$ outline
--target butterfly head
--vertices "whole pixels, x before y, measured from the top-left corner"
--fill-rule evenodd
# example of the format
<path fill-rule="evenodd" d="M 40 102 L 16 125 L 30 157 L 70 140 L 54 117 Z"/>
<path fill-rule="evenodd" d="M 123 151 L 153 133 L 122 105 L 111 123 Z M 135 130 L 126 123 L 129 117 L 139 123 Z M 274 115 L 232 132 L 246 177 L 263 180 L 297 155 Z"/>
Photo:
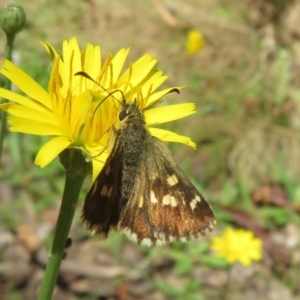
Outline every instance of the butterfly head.
<path fill-rule="evenodd" d="M 121 125 L 126 124 L 132 120 L 144 120 L 143 112 L 142 109 L 140 109 L 136 100 L 135 100 L 131 102 L 128 101 L 124 98 L 122 103 L 118 118 Z"/>

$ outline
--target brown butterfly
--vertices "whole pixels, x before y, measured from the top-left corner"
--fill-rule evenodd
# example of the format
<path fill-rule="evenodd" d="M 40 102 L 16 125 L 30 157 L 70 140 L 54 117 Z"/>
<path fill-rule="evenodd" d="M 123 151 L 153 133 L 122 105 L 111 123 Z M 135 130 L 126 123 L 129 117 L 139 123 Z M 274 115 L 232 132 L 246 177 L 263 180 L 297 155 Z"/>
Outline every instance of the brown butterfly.
<path fill-rule="evenodd" d="M 97 234 L 104 234 L 106 237 L 111 229 L 123 232 L 133 241 L 145 245 L 162 245 L 176 241 L 186 242 L 191 239 L 196 239 L 212 229 L 212 225 L 216 221 L 210 206 L 205 199 L 197 190 L 174 160 L 167 146 L 156 137 L 151 136 L 146 126 L 143 112 L 136 101 L 128 102 L 124 98 L 119 115 L 120 127 L 116 132 L 116 136 L 113 148 L 102 170 L 93 184 L 86 197 L 83 208 L 82 217 L 88 229 Z M 179 92 L 175 89 L 171 91 Z"/>

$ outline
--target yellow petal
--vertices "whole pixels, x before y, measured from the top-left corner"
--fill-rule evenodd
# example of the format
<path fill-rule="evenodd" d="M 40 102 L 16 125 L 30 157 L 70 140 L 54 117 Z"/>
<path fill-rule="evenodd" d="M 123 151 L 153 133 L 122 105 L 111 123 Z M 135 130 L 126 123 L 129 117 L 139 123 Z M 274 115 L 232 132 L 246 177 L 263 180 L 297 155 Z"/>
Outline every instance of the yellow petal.
<path fill-rule="evenodd" d="M 196 149 L 196 145 L 192 140 L 192 139 L 186 136 L 176 134 L 176 133 L 167 130 L 156 128 L 151 127 L 149 128 L 148 128 L 151 135 L 156 137 L 163 141 L 170 142 L 176 142 L 185 144 L 195 149 Z"/>
<path fill-rule="evenodd" d="M 164 123 L 183 118 L 192 114 L 196 113 L 195 107 L 195 103 L 182 103 L 184 104 L 179 104 L 163 106 L 147 110 L 144 112 L 146 122 L 148 126 Z"/>
<path fill-rule="evenodd" d="M 28 107 L 21 105 L 16 105 L 14 104 L 8 103 L 5 105 L 4 103 L 3 107 L 6 107 L 6 111 L 10 114 L 16 117 L 43 122 L 45 123 L 54 124 L 58 125 L 57 120 L 51 112 L 45 109 L 41 110 L 29 109 Z"/>
<path fill-rule="evenodd" d="M 66 73 L 67 78 L 70 78 L 70 74 L 71 76 L 76 72 L 77 72 L 81 70 L 81 53 L 79 45 L 77 39 L 74 37 L 69 40 L 64 40 L 62 49 L 63 55 L 63 61 L 66 66 L 68 66 L 69 67 L 65 70 L 69 71 L 67 75 Z M 71 72 L 73 73 L 71 75 L 70 71 Z"/>
<path fill-rule="evenodd" d="M 53 138 L 44 145 L 40 150 L 37 155 L 34 163 L 42 168 L 49 164 L 53 159 L 54 159 L 65 149 L 73 142 L 69 140 L 65 137 L 59 136 L 61 137 L 57 137 Z"/>
<path fill-rule="evenodd" d="M 29 109 L 34 110 L 38 113 L 45 113 L 45 111 L 51 112 L 48 108 L 32 100 L 20 95 L 5 89 L 0 88 L 0 97 L 4 98 L 5 99 L 10 100 L 14 102 L 24 106 L 28 108 Z M 6 108 L 4 109 L 7 109 L 14 104 L 11 103 L 7 103 L 0 105 L 1 107 L 2 105 Z M 50 100 L 49 96 L 48 94 L 48 99 Z"/>
<path fill-rule="evenodd" d="M 93 167 L 92 182 L 95 180 L 101 171 L 106 161 L 109 154 L 108 148 L 101 145 L 100 145 L 97 147 L 92 148 L 88 146 L 86 148 L 87 150 L 90 154 L 92 162 Z"/>
<path fill-rule="evenodd" d="M 153 74 L 145 79 L 145 81 L 142 85 L 141 91 L 142 95 L 147 95 L 151 89 L 151 93 L 152 93 L 159 87 L 167 80 L 168 76 L 164 75 L 163 72 L 159 71 L 155 71 Z M 151 101 L 150 103 L 148 98 L 147 105 L 145 106 L 147 106 L 151 105 Z M 154 94 L 151 94 L 150 99 L 152 97 L 153 97 Z"/>
<path fill-rule="evenodd" d="M 157 62 L 150 54 L 145 54 L 139 59 L 134 63 L 132 65 L 131 70 L 127 69 L 124 73 L 119 79 L 119 81 L 130 82 L 133 87 L 135 87 L 143 81 L 145 77 L 147 77 L 149 73 Z"/>
<path fill-rule="evenodd" d="M 100 46 L 95 46 L 91 44 L 87 44 L 85 53 L 84 68 L 83 70 L 90 76 L 92 77 L 90 78 L 96 79 L 101 69 L 101 51 Z M 91 82 L 90 79 L 89 82 Z"/>
<path fill-rule="evenodd" d="M 126 61 L 130 49 L 123 49 L 119 50 L 112 60 L 113 67 L 112 82 L 114 84 L 115 84 L 119 77 L 125 62 L 125 59 Z"/>
<path fill-rule="evenodd" d="M 57 56 L 58 58 L 58 54 L 53 46 L 47 42 L 41 42 L 41 43 L 49 54 L 51 59 L 54 60 Z"/>
<path fill-rule="evenodd" d="M 49 100 L 49 96 L 48 92 L 44 89 L 35 81 L 29 76 L 19 68 L 9 61 L 5 60 L 3 64 L 3 67 L 0 72 L 10 80 L 21 90 L 26 94 L 37 101 L 44 105 L 48 108 L 51 108 L 51 104 Z"/>
<path fill-rule="evenodd" d="M 245 266 L 249 266 L 251 263 L 252 262 L 250 257 L 248 256 L 240 256 L 239 259 L 235 259 L 238 260 L 239 260 L 241 264 Z"/>
<path fill-rule="evenodd" d="M 92 182 L 94 182 L 98 176 L 102 169 L 105 163 L 108 156 L 109 155 L 107 151 L 104 151 L 101 156 L 101 160 L 95 159 L 92 160 L 93 170 L 92 178 Z"/>
<path fill-rule="evenodd" d="M 12 117 L 8 117 L 8 124 L 12 126 L 8 129 L 13 132 L 18 132 L 36 135 L 44 135 L 48 136 L 53 135 L 65 135 L 65 134 L 62 130 L 61 126 L 50 123 L 32 120 L 33 119 L 29 119 L 17 117 L 10 116 Z"/>
<path fill-rule="evenodd" d="M 91 102 L 92 101 L 92 97 L 90 92 L 91 91 L 87 90 L 78 97 L 74 97 L 72 103 L 72 119 L 70 123 L 68 125 L 70 128 L 70 135 L 73 136 L 78 136 L 80 132 L 82 129 L 82 125 L 87 122 L 87 118 L 89 118 L 90 101 Z"/>

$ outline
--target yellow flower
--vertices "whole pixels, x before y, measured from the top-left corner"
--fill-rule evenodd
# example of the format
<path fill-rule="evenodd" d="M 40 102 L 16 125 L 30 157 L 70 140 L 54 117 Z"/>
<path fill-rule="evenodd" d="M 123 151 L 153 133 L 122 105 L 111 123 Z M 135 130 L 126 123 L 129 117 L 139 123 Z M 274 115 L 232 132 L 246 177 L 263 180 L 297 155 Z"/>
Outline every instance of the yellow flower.
<path fill-rule="evenodd" d="M 212 238 L 211 248 L 216 251 L 218 256 L 224 257 L 229 263 L 233 263 L 237 261 L 246 266 L 249 266 L 252 262 L 252 260 L 260 260 L 262 257 L 262 242 L 259 238 L 255 238 L 252 231 L 245 230 L 241 229 L 236 230 L 231 228 L 226 228 L 222 236 Z"/>
<path fill-rule="evenodd" d="M 205 44 L 203 36 L 200 31 L 193 29 L 194 30 L 190 30 L 187 35 L 186 46 L 186 50 L 187 54 L 195 54 L 198 52 L 203 48 Z"/>
<path fill-rule="evenodd" d="M 144 110 L 174 88 L 157 91 L 156 90 L 168 77 L 161 71 L 153 69 L 157 61 L 149 54 L 144 55 L 134 62 L 122 73 L 122 70 L 130 49 L 120 49 L 115 56 L 108 54 L 105 61 L 101 64 L 101 47 L 87 44 L 85 51 L 81 50 L 76 39 L 72 38 L 63 42 L 61 57 L 49 43 L 42 43 L 52 58 L 52 70 L 47 91 L 23 71 L 9 61 L 5 60 L 0 72 L 14 83 L 26 96 L 0 88 L 0 97 L 13 101 L 1 105 L 0 108 L 9 113 L 8 122 L 10 126 L 10 131 L 52 137 L 39 151 L 34 163 L 44 168 L 66 148 L 73 148 L 80 149 L 87 159 L 91 159 L 93 166 L 93 180 L 97 177 L 109 154 L 114 137 L 114 128 L 118 128 L 118 116 L 119 108 L 123 96 L 129 101 L 136 99 L 140 108 Z M 152 126 L 184 117 L 196 112 L 194 103 L 187 103 L 146 109 L 144 113 L 146 123 L 151 134 L 165 141 L 178 142 L 196 147 L 190 138 L 166 130 L 150 127 Z M 74 76 L 78 72 L 84 72 L 88 76 L 80 75 Z"/>

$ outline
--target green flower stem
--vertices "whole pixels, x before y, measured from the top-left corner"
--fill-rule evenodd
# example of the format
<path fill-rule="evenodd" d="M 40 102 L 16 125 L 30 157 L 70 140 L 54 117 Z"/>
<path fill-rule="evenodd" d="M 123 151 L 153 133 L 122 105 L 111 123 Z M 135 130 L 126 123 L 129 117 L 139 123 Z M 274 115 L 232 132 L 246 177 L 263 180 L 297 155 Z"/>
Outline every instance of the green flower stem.
<path fill-rule="evenodd" d="M 2 111 L 1 112 L 1 118 L 0 137 L 0 162 L 2 156 L 4 140 L 6 131 L 6 122 L 7 116 L 6 112 Z M 11 61 L 13 48 L 15 38 L 15 34 L 6 34 L 7 42 L 7 43 L 5 47 L 5 58 Z M 5 76 L 5 82 L 3 88 L 10 90 L 11 90 L 11 83 Z"/>
<path fill-rule="evenodd" d="M 48 300 L 52 299 L 52 295 L 55 287 L 60 268 L 61 262 L 62 261 L 65 247 L 76 208 L 79 195 L 85 176 L 79 175 L 74 175 L 67 172 L 63 197 L 57 222 L 56 228 L 52 245 L 49 253 L 49 257 L 47 265 L 43 282 L 40 291 L 38 300 Z"/>

